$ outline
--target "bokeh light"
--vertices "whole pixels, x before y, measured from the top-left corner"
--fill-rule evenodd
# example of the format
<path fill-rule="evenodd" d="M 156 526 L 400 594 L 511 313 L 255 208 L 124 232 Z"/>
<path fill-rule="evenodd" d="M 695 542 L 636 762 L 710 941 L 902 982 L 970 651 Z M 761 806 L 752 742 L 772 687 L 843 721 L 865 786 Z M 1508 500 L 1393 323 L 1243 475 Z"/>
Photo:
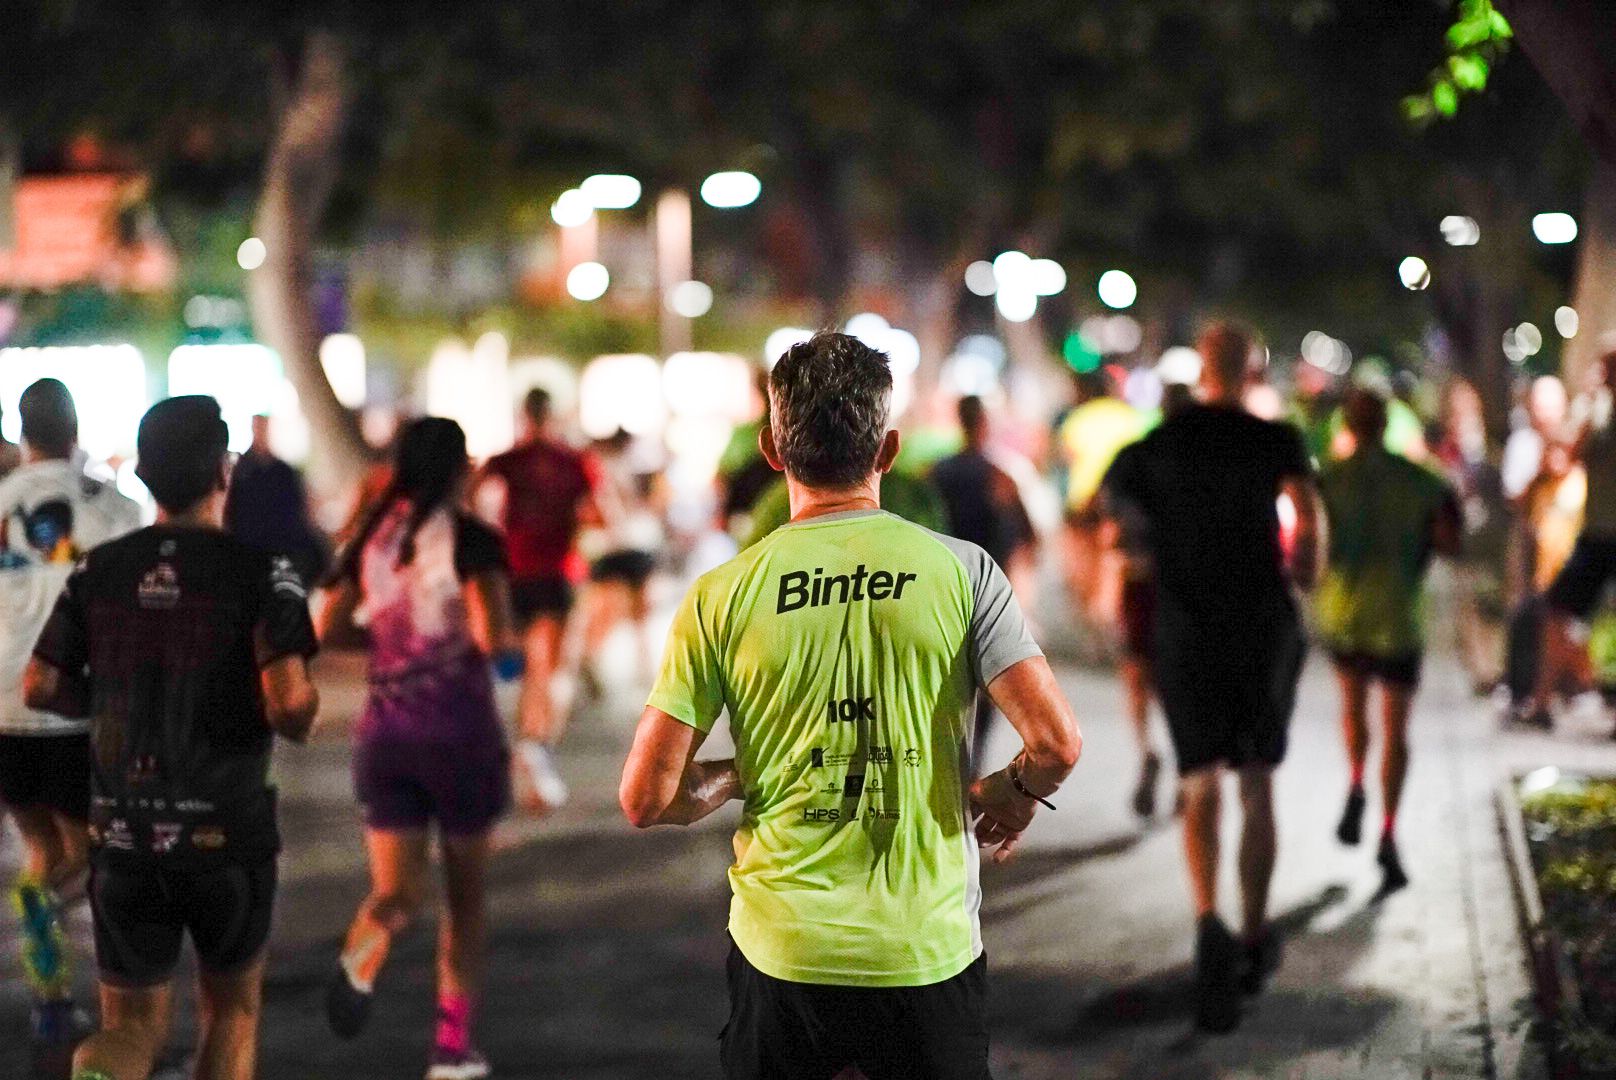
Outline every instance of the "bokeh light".
<path fill-rule="evenodd" d="M 255 236 L 246 238 L 238 247 L 236 256 L 239 267 L 247 271 L 255 270 L 262 266 L 267 257 L 267 247 L 263 240 Z"/>
<path fill-rule="evenodd" d="M 1137 298 L 1137 284 L 1131 276 L 1123 270 L 1111 269 L 1101 274 L 1097 284 L 1097 293 L 1102 302 L 1113 309 L 1125 309 L 1133 305 Z"/>
<path fill-rule="evenodd" d="M 597 262 L 583 262 L 572 268 L 567 275 L 566 286 L 568 294 L 579 301 L 592 301 L 600 298 L 608 289 L 610 282 L 610 274 L 605 266 Z"/>

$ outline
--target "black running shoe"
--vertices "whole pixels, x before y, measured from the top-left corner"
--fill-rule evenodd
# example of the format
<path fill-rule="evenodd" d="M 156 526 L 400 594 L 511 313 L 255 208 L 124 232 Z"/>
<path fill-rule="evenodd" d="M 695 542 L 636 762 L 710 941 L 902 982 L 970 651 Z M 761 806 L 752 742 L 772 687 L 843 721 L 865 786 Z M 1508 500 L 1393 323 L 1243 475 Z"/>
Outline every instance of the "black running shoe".
<path fill-rule="evenodd" d="M 1250 996 L 1258 995 L 1263 989 L 1265 982 L 1281 965 L 1283 953 L 1283 942 L 1276 928 L 1268 926 L 1258 941 L 1245 943 L 1243 961 L 1239 982 L 1241 993 Z"/>
<path fill-rule="evenodd" d="M 1232 1031 L 1240 1024 L 1241 1004 L 1239 984 L 1241 953 L 1239 945 L 1217 915 L 1207 915 L 1200 920 L 1197 937 L 1195 983 L 1195 1026 L 1212 1034 L 1224 1034 Z"/>
<path fill-rule="evenodd" d="M 1362 786 L 1356 786 L 1350 789 L 1336 833 L 1338 839 L 1343 845 L 1355 846 L 1361 842 L 1362 822 L 1366 805 L 1366 799 Z"/>
<path fill-rule="evenodd" d="M 1132 808 L 1139 817 L 1146 818 L 1153 817 L 1156 809 L 1156 792 L 1162 761 L 1157 753 L 1147 753 L 1142 763 L 1140 776 L 1131 801 Z"/>
<path fill-rule="evenodd" d="M 1377 861 L 1383 872 L 1383 882 L 1378 895 L 1384 897 L 1409 885 L 1409 879 L 1401 863 L 1395 841 L 1391 835 L 1382 836 L 1377 855 Z"/>
<path fill-rule="evenodd" d="M 362 1031 L 368 1020 L 373 1000 L 373 992 L 365 991 L 355 986 L 344 967 L 337 964 L 328 984 L 326 999 L 326 1012 L 329 1025 L 334 1034 L 344 1039 L 354 1038 Z"/>

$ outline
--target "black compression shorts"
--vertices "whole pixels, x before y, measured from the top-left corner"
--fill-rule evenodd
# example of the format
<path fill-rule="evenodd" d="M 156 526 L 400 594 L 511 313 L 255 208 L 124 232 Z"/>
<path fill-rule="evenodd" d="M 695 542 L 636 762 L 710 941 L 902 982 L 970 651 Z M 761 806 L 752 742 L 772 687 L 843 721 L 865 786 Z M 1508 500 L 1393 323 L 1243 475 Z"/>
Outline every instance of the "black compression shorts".
<path fill-rule="evenodd" d="M 132 989 L 160 985 L 170 978 L 178 961 L 184 936 L 191 936 L 202 972 L 227 975 L 252 963 L 263 950 L 268 939 L 276 890 L 276 864 L 272 858 L 255 864 L 226 864 L 201 868 L 118 864 L 95 860 L 92 865 L 89 894 L 93 914 L 96 954 L 102 980 L 110 985 Z"/>

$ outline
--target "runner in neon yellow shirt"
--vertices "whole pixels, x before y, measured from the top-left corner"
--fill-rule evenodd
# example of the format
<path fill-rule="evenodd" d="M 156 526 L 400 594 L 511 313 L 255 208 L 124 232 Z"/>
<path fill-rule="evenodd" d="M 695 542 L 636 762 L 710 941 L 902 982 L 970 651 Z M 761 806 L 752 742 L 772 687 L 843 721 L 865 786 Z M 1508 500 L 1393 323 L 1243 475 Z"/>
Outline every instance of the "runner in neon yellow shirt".
<path fill-rule="evenodd" d="M 676 616 L 660 678 L 645 712 L 624 774 L 621 801 L 634 824 L 691 823 L 735 797 L 743 802 L 732 869 L 730 1018 L 721 1042 L 726 1077 L 830 1076 L 853 1064 L 867 1076 L 986 1077 L 985 976 L 978 917 L 977 844 L 1012 851 L 1037 807 L 1069 773 L 1080 747 L 1075 721 L 998 568 L 979 547 L 930 532 L 878 510 L 879 479 L 897 454 L 898 438 L 887 427 L 891 380 L 883 356 L 844 334 L 823 334 L 787 352 L 771 375 L 771 425 L 762 436 L 765 453 L 791 483 L 792 522 L 696 583 Z M 967 787 L 967 751 L 975 694 L 984 686 L 1023 738 L 1024 748 L 1011 765 Z M 738 750 L 734 762 L 694 762 L 694 751 L 724 711 Z"/>

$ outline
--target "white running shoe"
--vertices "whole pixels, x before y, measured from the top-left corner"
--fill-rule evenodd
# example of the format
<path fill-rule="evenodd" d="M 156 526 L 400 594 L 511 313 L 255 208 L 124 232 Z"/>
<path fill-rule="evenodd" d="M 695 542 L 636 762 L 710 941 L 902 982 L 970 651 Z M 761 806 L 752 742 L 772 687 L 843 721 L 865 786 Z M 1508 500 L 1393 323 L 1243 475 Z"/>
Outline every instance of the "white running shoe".
<path fill-rule="evenodd" d="M 548 811 L 553 811 L 565 805 L 570 795 L 569 790 L 556 767 L 552 753 L 546 745 L 536 740 L 523 740 L 518 744 L 517 751 L 524 766 L 534 793 Z"/>
<path fill-rule="evenodd" d="M 460 1054 L 451 1054 L 441 1050 L 434 1050 L 432 1062 L 426 1074 L 426 1080 L 483 1080 L 491 1075 L 491 1067 L 485 1058 L 475 1050 L 469 1050 Z"/>

